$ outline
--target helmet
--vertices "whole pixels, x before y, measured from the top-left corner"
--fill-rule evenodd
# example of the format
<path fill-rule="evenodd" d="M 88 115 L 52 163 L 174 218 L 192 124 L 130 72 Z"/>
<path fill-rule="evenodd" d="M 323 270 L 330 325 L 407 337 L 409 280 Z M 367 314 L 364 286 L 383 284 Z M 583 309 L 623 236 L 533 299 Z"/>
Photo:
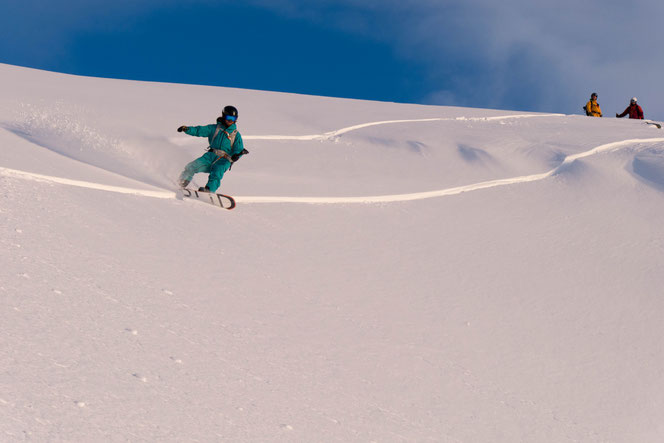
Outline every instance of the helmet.
<path fill-rule="evenodd" d="M 598 94 L 595 92 L 594 92 L 591 94 L 591 98 L 596 97 L 594 98 L 598 97 Z"/>
<path fill-rule="evenodd" d="M 238 109 L 233 106 L 228 105 L 230 106 L 225 106 L 222 112 L 222 117 L 224 117 L 224 118 L 228 116 L 235 117 L 237 120 L 238 114 Z"/>
<path fill-rule="evenodd" d="M 637 103 L 637 99 L 636 97 L 632 97 L 630 101 L 630 103 L 635 104 L 633 103 Z"/>

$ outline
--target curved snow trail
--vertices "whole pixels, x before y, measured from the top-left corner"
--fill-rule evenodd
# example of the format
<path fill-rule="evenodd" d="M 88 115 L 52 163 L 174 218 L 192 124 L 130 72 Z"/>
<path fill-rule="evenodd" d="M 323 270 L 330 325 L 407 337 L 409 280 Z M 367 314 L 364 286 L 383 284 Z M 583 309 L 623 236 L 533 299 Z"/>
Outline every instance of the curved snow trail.
<path fill-rule="evenodd" d="M 329 140 L 349 132 L 373 126 L 392 124 L 442 121 L 491 121 L 523 118 L 546 117 L 562 117 L 566 114 L 515 114 L 513 115 L 486 117 L 468 117 L 440 118 L 409 119 L 401 120 L 394 120 L 371 122 L 352 126 L 320 134 L 296 136 L 286 135 L 251 135 L 243 136 L 243 140 Z"/>
<path fill-rule="evenodd" d="M 484 189 L 542 180 L 555 175 L 568 165 L 579 159 L 600 153 L 614 151 L 637 143 L 659 143 L 664 142 L 664 138 L 651 138 L 647 139 L 631 139 L 604 144 L 584 152 L 567 156 L 559 166 L 547 172 L 510 178 L 492 180 L 473 184 L 439 190 L 405 194 L 358 197 L 264 197 L 256 196 L 234 197 L 237 203 L 294 203 L 317 204 L 368 203 L 378 203 L 412 201 L 454 195 Z"/>
<path fill-rule="evenodd" d="M 567 156 L 559 166 L 547 172 L 524 176 L 494 180 L 439 190 L 405 194 L 357 197 L 301 197 L 239 196 L 234 199 L 239 203 L 285 203 L 328 204 L 377 203 L 412 201 L 454 195 L 484 189 L 542 180 L 555 175 L 568 165 L 579 159 L 601 153 L 615 151 L 636 144 L 664 143 L 664 138 L 649 138 L 647 139 L 631 139 L 604 144 L 584 152 Z M 112 192 L 156 198 L 169 199 L 175 196 L 175 191 L 154 191 L 114 186 L 50 176 L 0 167 L 0 175 L 5 176 L 44 182 L 48 182 Z"/>
<path fill-rule="evenodd" d="M 519 177 L 505 178 L 477 183 L 434 191 L 418 192 L 409 194 L 381 195 L 365 197 L 235 197 L 235 201 L 239 203 L 298 203 L 321 204 L 358 203 L 381 203 L 411 201 L 460 194 L 477 190 L 537 181 L 554 176 L 568 165 L 579 159 L 604 152 L 616 151 L 624 147 L 639 143 L 659 143 L 664 142 L 664 138 L 647 138 L 643 139 L 632 139 L 604 144 L 587 151 L 565 157 L 562 163 L 552 170 L 538 174 L 524 175 Z"/>
<path fill-rule="evenodd" d="M 344 128 L 322 134 L 298 136 L 269 135 L 265 136 L 245 136 L 244 139 L 262 140 L 329 140 L 349 132 L 372 126 L 400 123 L 441 121 L 489 121 L 522 118 L 564 116 L 564 114 L 515 114 L 502 116 L 482 117 L 429 118 L 421 119 L 415 119 L 380 121 L 365 123 Z M 99 190 L 157 198 L 171 198 L 176 193 L 168 191 L 154 191 L 106 185 L 89 182 L 45 175 L 0 167 L 0 175 L 37 181 L 48 182 Z M 317 202 L 315 198 L 302 200 L 297 197 L 240 197 L 245 202 L 295 202 L 318 203 L 337 203 L 342 198 L 324 198 L 319 198 Z M 359 198 L 345 198 L 351 202 L 365 201 Z M 367 197 L 372 201 L 386 197 Z"/>
<path fill-rule="evenodd" d="M 99 190 L 118 193 L 129 194 L 157 198 L 173 198 L 175 194 L 174 191 L 154 191 L 106 185 L 84 181 L 63 178 L 33 173 L 1 167 L 0 168 L 0 175 L 11 177 L 31 180 L 41 182 L 55 183 L 73 186 Z"/>

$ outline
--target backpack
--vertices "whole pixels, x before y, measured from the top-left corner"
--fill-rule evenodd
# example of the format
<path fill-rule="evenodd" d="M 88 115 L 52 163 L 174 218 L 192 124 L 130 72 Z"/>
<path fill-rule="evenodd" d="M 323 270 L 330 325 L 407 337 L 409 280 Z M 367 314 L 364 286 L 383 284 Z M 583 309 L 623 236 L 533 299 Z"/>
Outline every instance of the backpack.
<path fill-rule="evenodd" d="M 589 110 L 587 108 L 587 104 L 582 107 L 582 108 L 585 112 L 586 116 L 590 116 L 591 115 Z"/>

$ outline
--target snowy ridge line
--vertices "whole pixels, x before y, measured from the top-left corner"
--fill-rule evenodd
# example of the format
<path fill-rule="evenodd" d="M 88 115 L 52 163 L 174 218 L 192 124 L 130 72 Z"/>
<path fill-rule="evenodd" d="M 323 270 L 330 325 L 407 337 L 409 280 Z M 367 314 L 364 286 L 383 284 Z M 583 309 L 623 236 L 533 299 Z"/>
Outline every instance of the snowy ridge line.
<path fill-rule="evenodd" d="M 567 156 L 559 166 L 547 172 L 536 174 L 503 179 L 499 179 L 439 190 L 405 194 L 359 197 L 260 197 L 256 196 L 234 197 L 237 203 L 294 203 L 317 204 L 367 203 L 376 203 L 399 202 L 418 200 L 454 195 L 484 189 L 542 180 L 557 174 L 568 165 L 579 159 L 601 153 L 615 151 L 628 146 L 641 143 L 664 143 L 664 138 L 650 138 L 648 139 L 631 139 L 614 142 L 598 146 L 588 151 L 577 154 Z"/>
<path fill-rule="evenodd" d="M 484 189 L 542 180 L 555 175 L 568 165 L 579 159 L 601 153 L 615 151 L 636 144 L 664 143 L 664 138 L 649 138 L 647 139 L 631 139 L 604 144 L 585 152 L 567 156 L 560 165 L 550 171 L 537 174 L 488 181 L 439 190 L 405 194 L 357 197 L 306 197 L 242 196 L 234 197 L 237 203 L 289 203 L 322 204 L 382 203 L 412 201 L 454 195 Z M 0 167 L 0 175 L 43 182 L 48 182 L 99 190 L 148 197 L 166 199 L 175 197 L 175 191 L 154 191 L 106 185 L 84 181 L 61 178 Z"/>
<path fill-rule="evenodd" d="M 445 121 L 492 121 L 522 118 L 545 117 L 561 117 L 565 114 L 513 114 L 515 115 L 484 117 L 427 118 L 421 119 L 390 120 L 386 121 L 371 122 L 352 126 L 321 134 L 296 136 L 284 135 L 251 135 L 243 136 L 243 140 L 329 140 L 349 132 L 373 126 L 391 124 L 424 122 Z"/>

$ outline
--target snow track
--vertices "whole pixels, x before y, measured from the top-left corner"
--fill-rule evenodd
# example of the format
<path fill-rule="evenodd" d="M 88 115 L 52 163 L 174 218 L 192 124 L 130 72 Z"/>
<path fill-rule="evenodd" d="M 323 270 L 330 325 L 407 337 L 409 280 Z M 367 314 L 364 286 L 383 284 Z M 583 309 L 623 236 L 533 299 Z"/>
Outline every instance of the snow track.
<path fill-rule="evenodd" d="M 237 203 L 281 203 L 324 204 L 383 203 L 411 201 L 455 195 L 479 190 L 542 180 L 555 175 L 568 165 L 579 159 L 601 153 L 614 151 L 638 144 L 664 143 L 664 138 L 649 138 L 645 139 L 629 139 L 601 145 L 582 153 L 567 156 L 559 166 L 547 172 L 537 174 L 492 180 L 473 184 L 438 190 L 415 193 L 390 195 L 351 197 L 299 197 L 277 196 L 235 196 Z M 352 131 L 372 126 L 390 124 L 421 122 L 446 121 L 489 121 L 522 118 L 563 116 L 560 114 L 525 114 L 517 115 L 471 118 L 462 117 L 454 118 L 437 118 L 406 120 L 379 121 L 344 128 L 323 134 L 300 136 L 248 136 L 244 139 L 283 140 L 328 140 Z M 95 183 L 43 175 L 0 167 L 0 175 L 17 178 L 75 186 L 111 192 L 121 193 L 156 198 L 174 198 L 174 191 L 155 191 L 104 185 Z"/>
<path fill-rule="evenodd" d="M 565 114 L 512 114 L 514 115 L 483 117 L 467 117 L 445 118 L 433 118 L 400 120 L 394 120 L 371 122 L 352 126 L 321 134 L 298 136 L 283 135 L 243 136 L 244 140 L 331 140 L 349 132 L 369 127 L 389 124 L 410 123 L 426 122 L 449 121 L 492 121 L 514 119 L 542 117 L 563 117 Z"/>
<path fill-rule="evenodd" d="M 320 204 L 363 203 L 378 203 L 412 201 L 454 195 L 484 189 L 542 180 L 555 175 L 570 164 L 579 159 L 601 153 L 615 151 L 637 144 L 664 143 L 664 138 L 653 138 L 649 139 L 632 139 L 614 142 L 598 146 L 588 151 L 566 157 L 560 165 L 550 171 L 543 173 L 489 181 L 439 190 L 416 193 L 379 196 L 357 197 L 234 197 L 238 203 L 297 203 Z"/>
<path fill-rule="evenodd" d="M 27 172 L 23 171 L 0 167 L 0 175 L 16 178 L 31 180 L 40 182 L 44 182 L 68 185 L 111 192 L 136 195 L 157 198 L 173 198 L 175 192 L 169 191 L 154 191 L 106 185 L 84 181 L 75 180 Z"/>

